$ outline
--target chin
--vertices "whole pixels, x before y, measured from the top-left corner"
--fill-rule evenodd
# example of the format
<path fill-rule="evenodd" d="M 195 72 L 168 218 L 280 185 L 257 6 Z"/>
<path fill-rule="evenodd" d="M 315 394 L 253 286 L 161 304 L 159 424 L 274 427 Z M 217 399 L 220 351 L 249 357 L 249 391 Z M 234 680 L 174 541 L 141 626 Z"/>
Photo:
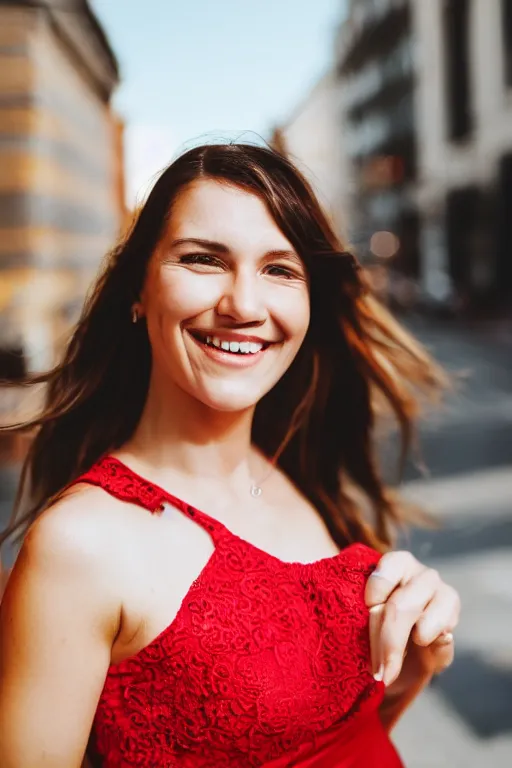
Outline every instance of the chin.
<path fill-rule="evenodd" d="M 221 388 L 209 389 L 200 393 L 196 393 L 196 397 L 207 407 L 220 412 L 233 413 L 245 411 L 254 408 L 264 395 L 264 393 L 251 393 L 247 387 L 231 387 L 229 388 Z"/>

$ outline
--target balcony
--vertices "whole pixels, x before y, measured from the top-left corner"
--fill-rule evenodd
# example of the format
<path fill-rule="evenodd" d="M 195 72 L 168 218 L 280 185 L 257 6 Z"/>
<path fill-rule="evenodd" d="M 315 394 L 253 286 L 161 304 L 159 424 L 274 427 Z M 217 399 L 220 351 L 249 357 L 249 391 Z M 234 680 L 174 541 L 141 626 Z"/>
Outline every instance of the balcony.
<path fill-rule="evenodd" d="M 413 44 L 412 39 L 408 36 L 400 40 L 384 59 L 368 61 L 359 71 L 350 74 L 343 80 L 342 95 L 343 105 L 347 111 L 355 110 L 363 105 L 376 100 L 382 92 L 402 81 L 412 82 L 414 75 L 414 65 Z"/>
<path fill-rule="evenodd" d="M 384 110 L 374 109 L 366 113 L 360 120 L 351 122 L 346 128 L 344 139 L 347 150 L 350 156 L 355 159 L 382 152 L 393 146 L 394 142 L 401 141 L 413 135 L 414 131 L 414 115 L 412 98 L 402 98 L 393 108 Z"/>
<path fill-rule="evenodd" d="M 342 76 L 359 69 L 370 58 L 379 58 L 388 51 L 409 27 L 410 0 L 368 0 L 353 5 L 348 18 L 342 26 L 339 33 L 337 43 L 338 70 Z"/>

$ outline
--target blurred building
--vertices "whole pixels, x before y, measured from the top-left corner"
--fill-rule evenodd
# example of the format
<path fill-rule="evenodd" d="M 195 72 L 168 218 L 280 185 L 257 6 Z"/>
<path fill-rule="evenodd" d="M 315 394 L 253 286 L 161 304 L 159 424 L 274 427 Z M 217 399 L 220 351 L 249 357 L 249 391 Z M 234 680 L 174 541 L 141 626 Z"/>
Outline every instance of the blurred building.
<path fill-rule="evenodd" d="M 352 241 L 356 244 L 359 255 L 369 267 L 377 270 L 380 260 L 392 258 L 395 274 L 417 279 L 420 269 L 419 246 L 419 222 L 415 194 L 418 162 L 415 123 L 415 76 L 411 6 L 408 0 L 352 0 L 337 41 L 337 64 L 342 115 L 341 129 L 353 169 L 356 190 L 350 224 Z"/>
<path fill-rule="evenodd" d="M 319 199 L 330 218 L 338 234 L 345 240 L 347 234 L 347 223 L 350 218 L 350 206 L 353 196 L 350 166 L 343 148 L 342 135 L 339 128 L 340 122 L 339 91 L 336 74 L 333 70 L 325 74 L 314 86 L 284 124 L 275 129 L 272 141 L 274 147 L 288 156 L 306 176 L 312 185 Z"/>
<path fill-rule="evenodd" d="M 419 178 L 417 198 L 422 218 L 422 277 L 424 293 L 438 301 L 450 296 L 458 305 L 507 305 L 512 308 L 512 0 L 414 0 L 412 12 L 418 73 L 417 86 L 417 131 L 419 151 Z"/>
<path fill-rule="evenodd" d="M 76 317 L 93 274 L 118 235 L 125 216 L 122 137 L 123 125 L 111 109 L 110 98 L 119 78 L 117 62 L 104 33 L 86 0 L 0 0 L 0 377 L 15 380 L 27 370 L 42 370 L 52 365 L 70 324 Z M 11 414 L 16 393 L 2 392 L 0 406 L 2 422 Z"/>
<path fill-rule="evenodd" d="M 353 167 L 356 190 L 351 223 L 360 254 L 369 264 L 386 264 L 390 292 L 403 304 L 422 299 L 461 308 L 484 304 L 494 306 L 512 301 L 512 231 L 508 222 L 512 208 L 512 0 L 351 0 L 337 43 L 337 62 L 343 119 L 340 128 Z"/>

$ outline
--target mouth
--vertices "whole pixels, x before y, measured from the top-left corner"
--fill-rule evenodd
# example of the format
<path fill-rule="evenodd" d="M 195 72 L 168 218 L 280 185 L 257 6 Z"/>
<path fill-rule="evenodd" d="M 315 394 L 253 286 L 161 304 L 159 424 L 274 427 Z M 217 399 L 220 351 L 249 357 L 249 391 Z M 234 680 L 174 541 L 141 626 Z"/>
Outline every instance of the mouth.
<path fill-rule="evenodd" d="M 240 337 L 236 339 L 225 337 L 221 335 L 218 336 L 204 332 L 188 329 L 189 334 L 199 343 L 205 347 L 218 352 L 235 356 L 239 356 L 255 357 L 275 343 L 256 339 L 248 337 Z"/>

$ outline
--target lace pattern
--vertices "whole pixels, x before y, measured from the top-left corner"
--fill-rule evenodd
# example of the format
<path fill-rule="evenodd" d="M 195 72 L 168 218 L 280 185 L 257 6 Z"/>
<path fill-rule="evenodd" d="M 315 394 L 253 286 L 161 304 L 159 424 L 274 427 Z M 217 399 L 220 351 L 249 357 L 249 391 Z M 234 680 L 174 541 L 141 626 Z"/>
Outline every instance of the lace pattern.
<path fill-rule="evenodd" d="M 186 595 L 172 624 L 135 656 L 109 668 L 95 719 L 93 737 L 104 766 L 157 766 L 250 768 L 265 765 L 314 742 L 325 731 L 339 724 L 340 732 L 356 719 L 376 711 L 383 697 L 383 685 L 374 681 L 369 668 L 368 612 L 364 602 L 365 582 L 381 555 L 363 544 L 353 544 L 335 556 L 309 564 L 283 562 L 228 532 L 220 523 L 142 479 L 114 458 L 106 457 L 78 481 L 99 485 L 111 494 L 156 512 L 168 501 L 210 531 L 215 543 L 214 553 Z"/>

